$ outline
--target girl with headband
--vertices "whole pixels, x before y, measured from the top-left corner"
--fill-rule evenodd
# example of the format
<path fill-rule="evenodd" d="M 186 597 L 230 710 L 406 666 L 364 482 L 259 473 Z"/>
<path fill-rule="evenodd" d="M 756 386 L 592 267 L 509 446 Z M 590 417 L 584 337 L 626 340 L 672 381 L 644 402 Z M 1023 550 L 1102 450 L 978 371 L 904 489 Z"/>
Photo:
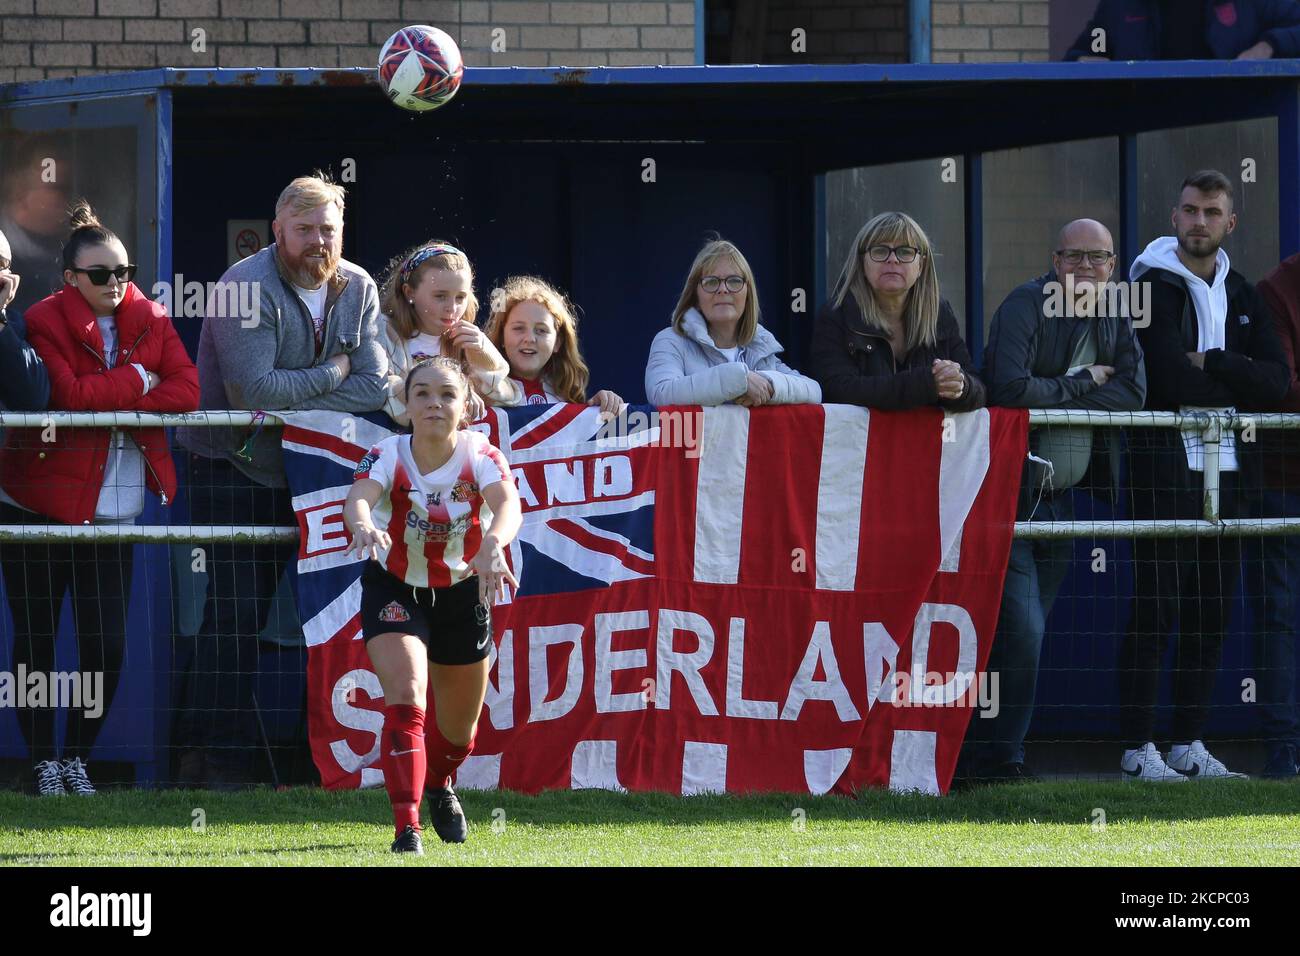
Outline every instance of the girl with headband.
<path fill-rule="evenodd" d="M 404 383 L 407 372 L 419 361 L 441 355 L 462 361 L 475 394 L 471 396 L 470 407 L 475 419 L 482 412 L 482 400 L 496 404 L 506 404 L 515 391 L 508 381 L 510 369 L 504 357 L 474 322 L 480 305 L 473 291 L 473 272 L 466 254 L 445 241 L 432 240 L 402 254 L 389 265 L 381 290 L 381 309 L 389 318 L 386 328 L 385 347 L 389 357 L 389 398 L 385 409 L 399 425 L 410 424 L 405 409 Z"/>

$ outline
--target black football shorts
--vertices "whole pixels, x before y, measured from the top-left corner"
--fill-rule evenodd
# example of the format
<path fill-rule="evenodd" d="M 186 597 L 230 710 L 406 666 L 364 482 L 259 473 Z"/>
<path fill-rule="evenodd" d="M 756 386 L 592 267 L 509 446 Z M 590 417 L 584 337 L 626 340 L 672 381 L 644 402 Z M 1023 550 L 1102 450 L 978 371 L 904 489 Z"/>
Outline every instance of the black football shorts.
<path fill-rule="evenodd" d="M 480 603 L 478 594 L 479 578 L 472 576 L 454 585 L 442 588 L 413 588 L 371 560 L 363 570 L 361 610 L 363 637 L 367 642 L 380 634 L 398 633 L 415 635 L 426 645 L 429 661 L 445 665 L 472 664 L 487 658 L 492 638 L 490 610 Z"/>

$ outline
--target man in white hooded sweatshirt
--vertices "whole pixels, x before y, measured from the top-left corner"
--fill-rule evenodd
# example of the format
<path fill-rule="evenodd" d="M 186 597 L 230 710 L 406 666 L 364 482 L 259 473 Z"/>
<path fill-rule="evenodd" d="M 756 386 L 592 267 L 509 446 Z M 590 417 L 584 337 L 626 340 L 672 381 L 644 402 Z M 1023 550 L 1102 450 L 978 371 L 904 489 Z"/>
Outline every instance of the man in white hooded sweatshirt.
<path fill-rule="evenodd" d="M 1154 239 L 1132 264 L 1131 279 L 1150 283 L 1150 324 L 1137 332 L 1146 359 L 1148 410 L 1273 408 L 1290 386 L 1291 374 L 1265 306 L 1253 286 L 1232 268 L 1220 244 L 1236 227 L 1231 180 L 1218 171 L 1206 170 L 1186 178 L 1171 220 L 1176 235 Z M 1201 738 L 1217 673 L 1232 591 L 1239 572 L 1240 539 L 1233 537 L 1138 538 L 1134 544 L 1135 589 L 1131 622 L 1119 653 L 1120 727 L 1127 744 L 1120 766 L 1127 779 L 1175 782 L 1206 778 L 1241 778 L 1208 752 Z M 1130 481 L 1134 519 L 1195 519 L 1203 517 L 1203 449 L 1198 439 L 1173 429 L 1130 429 Z M 1174 626 L 1179 630 L 1173 677 L 1174 714 L 1167 762 L 1155 746 L 1154 731 L 1160 661 Z M 1258 468 L 1255 443 L 1234 444 L 1225 438 L 1221 453 L 1220 514 L 1226 518 L 1241 515 L 1239 469 Z"/>

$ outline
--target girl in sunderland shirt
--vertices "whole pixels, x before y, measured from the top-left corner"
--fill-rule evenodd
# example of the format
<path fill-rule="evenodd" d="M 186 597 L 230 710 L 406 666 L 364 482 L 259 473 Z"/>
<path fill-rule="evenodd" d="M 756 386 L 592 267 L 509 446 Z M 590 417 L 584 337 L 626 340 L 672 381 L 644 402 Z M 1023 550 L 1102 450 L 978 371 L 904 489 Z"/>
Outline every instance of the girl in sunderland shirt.
<path fill-rule="evenodd" d="M 508 383 L 514 393 L 501 401 L 490 399 L 494 404 L 512 406 L 535 404 L 575 403 L 599 406 L 603 415 L 616 416 L 625 403 L 618 395 L 608 390 L 597 391 L 588 401 L 586 391 L 590 372 L 579 351 L 574 311 L 563 295 L 543 280 L 529 275 L 508 278 L 502 288 L 493 293 L 492 314 L 485 331 L 489 341 L 508 359 L 510 371 Z"/>
<path fill-rule="evenodd" d="M 403 383 L 413 432 L 381 440 L 360 462 L 343 513 L 351 538 L 348 551 L 372 557 L 363 571 L 361 609 L 363 638 L 386 697 L 380 759 L 394 814 L 396 836 L 392 851 L 422 853 L 420 801 L 428 775 L 434 829 L 444 842 L 464 842 L 468 826 L 451 782 L 451 775 L 472 750 L 487 683 L 491 604 L 504 593 L 505 581 L 518 586 L 504 559 L 504 550 L 520 529 L 520 501 L 507 462 L 481 433 L 465 430 L 470 385 L 458 362 L 442 357 L 416 362 Z M 436 718 L 427 728 L 424 707 L 427 681 L 432 681 Z"/>
<path fill-rule="evenodd" d="M 466 253 L 443 241 L 432 240 L 406 252 L 392 261 L 384 278 L 380 294 L 381 309 L 388 318 L 384 336 L 384 346 L 389 358 L 389 398 L 384 408 L 395 421 L 404 426 L 409 422 L 404 405 L 403 386 L 407 373 L 418 361 L 441 355 L 463 360 L 473 389 L 470 400 L 471 421 L 483 414 L 483 400 L 497 404 L 506 404 L 515 391 L 507 379 L 510 369 L 505 359 L 475 322 L 480 305 L 473 291 L 473 273 Z"/>

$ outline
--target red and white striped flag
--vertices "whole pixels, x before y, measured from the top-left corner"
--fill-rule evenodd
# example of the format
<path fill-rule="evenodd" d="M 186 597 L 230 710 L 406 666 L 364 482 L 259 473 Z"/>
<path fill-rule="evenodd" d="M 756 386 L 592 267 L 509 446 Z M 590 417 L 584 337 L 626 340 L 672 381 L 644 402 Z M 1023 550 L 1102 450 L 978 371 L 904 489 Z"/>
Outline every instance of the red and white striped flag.
<path fill-rule="evenodd" d="M 509 460 L 521 491 L 526 522 L 510 559 L 521 579 L 520 594 L 494 611 L 496 652 L 475 752 L 460 770 L 459 785 L 519 789 L 602 787 L 682 792 L 762 790 L 844 792 L 867 785 L 946 792 L 996 626 L 1026 440 L 1026 413 L 992 408 L 948 417 L 933 409 L 889 414 L 847 406 L 631 409 L 647 426 L 611 440 L 593 410 L 569 405 L 493 412 L 480 426 Z M 376 710 L 382 705 L 360 641 L 346 628 L 312 648 L 312 744 L 327 787 L 378 783 Z M 308 489 L 289 468 L 295 494 L 319 508 Z M 304 418 L 295 415 L 295 450 L 303 451 Z"/>

